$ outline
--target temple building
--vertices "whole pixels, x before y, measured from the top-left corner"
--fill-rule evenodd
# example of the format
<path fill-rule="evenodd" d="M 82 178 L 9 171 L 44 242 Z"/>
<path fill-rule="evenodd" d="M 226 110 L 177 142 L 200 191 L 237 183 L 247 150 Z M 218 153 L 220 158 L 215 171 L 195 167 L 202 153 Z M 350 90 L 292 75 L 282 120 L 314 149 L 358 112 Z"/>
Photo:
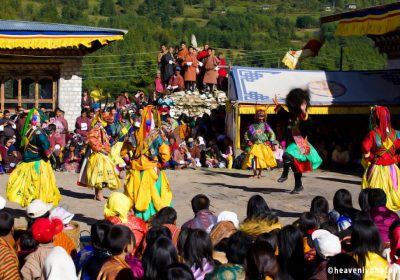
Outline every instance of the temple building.
<path fill-rule="evenodd" d="M 376 47 L 383 53 L 387 55 L 387 62 L 386 69 L 400 69 L 400 2 L 372 7 L 334 15 L 323 17 L 320 19 L 321 25 L 332 22 L 339 22 L 337 26 L 335 36 L 366 36 L 374 41 Z"/>
<path fill-rule="evenodd" d="M 65 117 L 69 123 L 73 124 L 81 109 L 82 76 L 81 71 L 82 61 L 85 55 L 90 54 L 113 41 L 122 40 L 127 31 L 123 30 L 61 24 L 6 20 L 0 20 L 0 110 L 14 110 L 16 106 L 21 105 L 27 109 L 40 106 L 53 110 L 58 107 L 65 111 Z"/>

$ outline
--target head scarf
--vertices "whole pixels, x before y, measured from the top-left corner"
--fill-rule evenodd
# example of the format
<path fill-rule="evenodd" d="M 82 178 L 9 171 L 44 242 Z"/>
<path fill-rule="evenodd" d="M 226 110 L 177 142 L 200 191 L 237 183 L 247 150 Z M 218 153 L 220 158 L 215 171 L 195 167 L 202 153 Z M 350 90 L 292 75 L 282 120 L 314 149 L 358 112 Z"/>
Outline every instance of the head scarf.
<path fill-rule="evenodd" d="M 109 197 L 104 207 L 104 214 L 105 218 L 113 217 L 116 216 L 120 218 L 122 222 L 122 223 L 126 223 L 128 220 L 128 213 L 131 208 L 131 202 L 129 198 L 129 197 L 122 193 L 118 192 L 113 192 Z"/>
<path fill-rule="evenodd" d="M 102 111 L 103 110 L 99 110 L 95 115 L 92 121 L 91 126 L 92 127 L 94 127 L 97 123 L 101 123 L 102 126 L 106 128 L 107 124 L 112 124 L 114 121 L 113 115 L 111 113 Z"/>
<path fill-rule="evenodd" d="M 60 279 L 67 280 L 77 280 L 74 262 L 68 253 L 61 247 L 57 246 L 50 250 L 49 255 L 45 259 L 43 267 L 43 272 L 47 280 L 56 280 Z"/>
<path fill-rule="evenodd" d="M 216 245 L 221 241 L 226 238 L 228 238 L 236 232 L 237 230 L 233 223 L 229 221 L 222 221 L 215 225 L 210 234 L 211 241 L 214 246 Z"/>
<path fill-rule="evenodd" d="M 233 212 L 229 211 L 223 211 L 218 215 L 217 220 L 218 223 L 224 221 L 229 221 L 233 223 L 237 230 L 239 227 L 239 222 L 237 214 Z"/>
<path fill-rule="evenodd" d="M 38 118 L 40 121 L 41 119 L 41 117 L 39 112 L 36 108 L 32 108 L 29 112 L 24 124 L 23 128 L 20 133 L 21 139 L 21 146 L 24 146 L 28 144 L 28 140 L 25 136 L 28 130 L 31 126 L 36 126 Z"/>
<path fill-rule="evenodd" d="M 388 108 L 383 106 L 374 106 L 371 111 L 370 120 L 370 128 L 371 130 L 378 129 L 381 134 L 382 139 L 384 142 L 387 138 L 391 130 L 390 113 Z"/>

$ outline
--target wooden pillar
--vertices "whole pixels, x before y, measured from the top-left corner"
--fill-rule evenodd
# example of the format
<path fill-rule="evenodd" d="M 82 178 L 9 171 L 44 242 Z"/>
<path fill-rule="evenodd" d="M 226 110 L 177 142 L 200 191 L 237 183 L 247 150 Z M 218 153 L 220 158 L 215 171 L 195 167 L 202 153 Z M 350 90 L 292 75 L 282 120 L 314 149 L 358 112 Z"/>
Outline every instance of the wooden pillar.
<path fill-rule="evenodd" d="M 53 112 L 56 109 L 57 105 L 57 78 L 53 77 L 53 82 L 52 99 L 53 99 L 52 104 Z"/>
<path fill-rule="evenodd" d="M 38 77 L 36 77 L 35 86 L 35 107 L 38 108 L 39 104 L 39 81 Z"/>
<path fill-rule="evenodd" d="M 21 106 L 22 104 L 22 78 L 20 77 L 18 77 L 18 106 Z"/>
<path fill-rule="evenodd" d="M 4 111 L 4 107 L 5 91 L 5 86 L 4 82 L 5 82 L 3 78 L 2 78 L 1 82 L 0 95 L 0 107 L 2 111 Z"/>

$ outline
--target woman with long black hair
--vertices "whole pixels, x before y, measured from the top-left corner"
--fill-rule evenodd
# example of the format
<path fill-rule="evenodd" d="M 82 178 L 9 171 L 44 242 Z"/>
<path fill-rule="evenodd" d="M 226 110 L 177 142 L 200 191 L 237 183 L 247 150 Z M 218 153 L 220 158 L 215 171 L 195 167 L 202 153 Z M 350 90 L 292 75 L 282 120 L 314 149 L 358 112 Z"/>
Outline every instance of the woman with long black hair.
<path fill-rule="evenodd" d="M 321 196 L 315 196 L 311 202 L 310 212 L 314 214 L 317 217 L 319 224 L 329 221 L 329 204 L 326 198 Z"/>
<path fill-rule="evenodd" d="M 288 225 L 283 227 L 278 236 L 278 250 L 279 252 L 278 259 L 282 274 L 283 279 L 287 279 L 300 280 L 307 279 L 305 273 L 305 269 L 306 265 L 304 257 L 303 236 L 300 230 L 296 227 L 292 225 Z"/>
<path fill-rule="evenodd" d="M 372 221 L 363 220 L 353 222 L 353 228 L 351 238 L 351 254 L 363 270 L 364 275 L 364 279 L 386 280 L 388 276 L 388 262 L 381 256 L 383 246 L 378 229 Z"/>
<path fill-rule="evenodd" d="M 257 242 L 250 245 L 249 249 L 246 255 L 245 264 L 245 269 L 246 273 L 245 280 L 260 280 L 271 279 L 276 280 L 285 279 L 280 276 L 280 270 L 279 266 L 278 261 L 271 246 L 265 242 Z"/>
<path fill-rule="evenodd" d="M 205 277 L 205 275 L 212 272 L 214 268 L 214 263 L 212 255 L 213 251 L 213 248 L 211 240 L 208 234 L 203 230 L 199 229 L 195 229 L 189 233 L 184 246 L 184 252 L 183 256 L 186 263 L 190 266 L 196 280 L 203 280 Z"/>
<path fill-rule="evenodd" d="M 260 235 L 264 233 L 269 232 L 275 229 L 279 229 L 283 226 L 279 222 L 278 217 L 272 212 L 267 203 L 262 196 L 258 195 L 253 195 L 249 200 L 247 206 L 247 213 L 246 218 L 240 227 L 240 230 L 243 231 L 251 236 L 255 239 Z"/>
<path fill-rule="evenodd" d="M 144 270 L 144 280 L 158 280 L 163 278 L 167 272 L 168 268 L 170 265 L 178 262 L 178 254 L 171 240 L 165 237 L 160 237 L 150 246 L 147 247 L 143 255 L 142 261 Z"/>
<path fill-rule="evenodd" d="M 348 190 L 344 189 L 340 189 L 335 193 L 333 200 L 334 210 L 338 213 L 337 217 L 336 222 L 340 231 L 346 230 L 346 229 L 351 227 L 353 222 L 360 213 L 360 211 L 354 208 L 352 202 L 352 198 L 351 194 Z"/>

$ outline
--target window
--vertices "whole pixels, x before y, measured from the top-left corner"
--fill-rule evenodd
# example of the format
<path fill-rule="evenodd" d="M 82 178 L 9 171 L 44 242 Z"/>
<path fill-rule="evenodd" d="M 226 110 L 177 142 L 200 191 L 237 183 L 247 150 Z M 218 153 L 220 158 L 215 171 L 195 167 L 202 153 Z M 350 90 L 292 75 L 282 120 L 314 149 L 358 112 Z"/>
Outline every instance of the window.
<path fill-rule="evenodd" d="M 53 93 L 53 81 L 49 79 L 43 79 L 39 80 L 39 98 L 42 99 L 52 99 Z"/>
<path fill-rule="evenodd" d="M 27 109 L 30 109 L 34 107 L 42 106 L 48 109 L 56 109 L 57 83 L 57 77 L 31 77 L 5 78 L 1 78 L 1 110 L 9 109 L 14 110 L 18 106 L 22 106 Z"/>
<path fill-rule="evenodd" d="M 35 91 L 36 83 L 33 79 L 29 78 L 26 78 L 22 80 L 22 88 L 21 93 L 22 99 L 29 99 L 33 101 L 34 103 L 35 95 Z"/>
<path fill-rule="evenodd" d="M 14 79 L 9 79 L 4 81 L 4 90 L 5 98 L 8 99 L 16 99 L 17 101 L 18 95 L 18 81 Z"/>

